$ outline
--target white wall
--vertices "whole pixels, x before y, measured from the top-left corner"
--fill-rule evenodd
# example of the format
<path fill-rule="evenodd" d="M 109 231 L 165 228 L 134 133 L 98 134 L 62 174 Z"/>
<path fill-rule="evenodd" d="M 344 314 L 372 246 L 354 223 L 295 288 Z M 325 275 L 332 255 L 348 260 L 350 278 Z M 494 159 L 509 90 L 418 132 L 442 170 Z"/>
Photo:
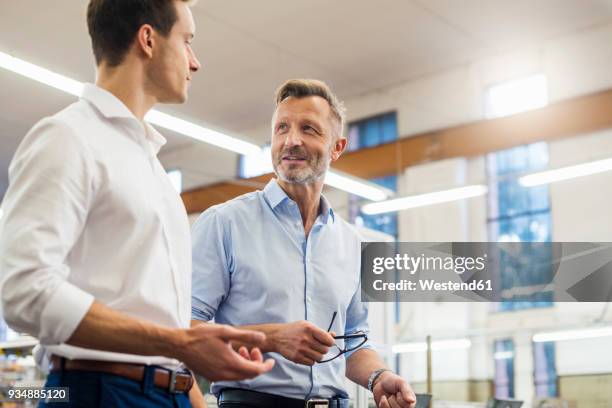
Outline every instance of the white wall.
<path fill-rule="evenodd" d="M 401 137 L 478 120 L 484 118 L 483 95 L 487 86 L 514 78 L 542 72 L 548 76 L 550 102 L 554 102 L 577 96 L 612 88 L 612 49 L 609 45 L 609 39 L 612 34 L 612 23 L 591 28 L 574 35 L 555 39 L 536 47 L 527 45 L 521 50 L 474 62 L 446 71 L 346 100 L 349 121 L 392 110 L 398 111 L 398 129 Z"/>

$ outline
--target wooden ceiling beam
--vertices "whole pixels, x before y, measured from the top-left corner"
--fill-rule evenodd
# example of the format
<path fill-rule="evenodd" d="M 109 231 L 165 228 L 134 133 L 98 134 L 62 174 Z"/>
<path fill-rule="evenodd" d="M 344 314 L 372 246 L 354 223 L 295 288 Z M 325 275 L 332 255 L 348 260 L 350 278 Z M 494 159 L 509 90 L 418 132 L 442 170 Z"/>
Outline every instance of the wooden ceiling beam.
<path fill-rule="evenodd" d="M 334 168 L 361 178 L 369 179 L 400 173 L 407 167 L 422 163 L 457 157 L 470 157 L 483 155 L 491 152 L 540 141 L 547 141 L 586 134 L 612 127 L 612 90 L 608 90 L 563 101 L 535 110 L 497 119 L 485 120 L 400 138 L 394 142 L 346 153 L 334 164 Z M 182 193 L 182 196 L 188 213 L 201 212 L 211 206 L 260 188 L 271 178 L 272 173 L 245 180 L 240 179 L 216 183 Z"/>

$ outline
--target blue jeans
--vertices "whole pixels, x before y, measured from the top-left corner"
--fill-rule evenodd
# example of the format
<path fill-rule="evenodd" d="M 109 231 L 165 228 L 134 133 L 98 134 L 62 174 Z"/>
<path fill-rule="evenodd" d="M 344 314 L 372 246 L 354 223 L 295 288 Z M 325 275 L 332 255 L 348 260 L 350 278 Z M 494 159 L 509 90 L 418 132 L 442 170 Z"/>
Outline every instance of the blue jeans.
<path fill-rule="evenodd" d="M 49 408 L 130 408 L 139 407 L 172 408 L 192 408 L 187 393 L 173 394 L 162 388 L 156 387 L 153 383 L 153 367 L 148 367 L 143 381 L 137 381 L 116 375 L 89 371 L 56 371 L 49 374 L 45 387 L 69 387 L 69 403 L 55 402 L 41 402 L 38 407 Z"/>

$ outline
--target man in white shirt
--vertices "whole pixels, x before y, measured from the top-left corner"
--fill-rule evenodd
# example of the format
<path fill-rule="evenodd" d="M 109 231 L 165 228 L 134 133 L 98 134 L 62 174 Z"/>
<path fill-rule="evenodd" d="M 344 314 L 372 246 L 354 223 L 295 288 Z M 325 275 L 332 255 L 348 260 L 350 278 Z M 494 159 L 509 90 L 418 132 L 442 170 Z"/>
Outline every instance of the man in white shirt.
<path fill-rule="evenodd" d="M 0 259 L 1 293 L 4 318 L 15 329 L 38 337 L 43 348 L 36 354 L 48 357 L 51 363 L 47 386 L 70 387 L 70 404 L 57 404 L 63 407 L 189 406 L 188 394 L 193 377 L 183 369 L 182 363 L 211 380 L 251 378 L 272 369 L 273 361 L 264 361 L 258 349 L 232 351 L 230 341 L 259 345 L 266 339 L 262 333 L 238 330 L 227 326 L 208 324 L 189 328 L 191 305 L 191 249 L 189 227 L 185 209 L 156 156 L 165 139 L 143 119 L 155 103 L 184 103 L 191 75 L 201 67 L 190 45 L 196 31 L 188 2 L 180 0 L 91 0 L 88 9 L 88 25 L 98 69 L 96 85 L 86 85 L 81 99 L 60 112 L 37 123 L 21 142 L 9 169 L 10 185 L 5 195 L 0 230 Z"/>

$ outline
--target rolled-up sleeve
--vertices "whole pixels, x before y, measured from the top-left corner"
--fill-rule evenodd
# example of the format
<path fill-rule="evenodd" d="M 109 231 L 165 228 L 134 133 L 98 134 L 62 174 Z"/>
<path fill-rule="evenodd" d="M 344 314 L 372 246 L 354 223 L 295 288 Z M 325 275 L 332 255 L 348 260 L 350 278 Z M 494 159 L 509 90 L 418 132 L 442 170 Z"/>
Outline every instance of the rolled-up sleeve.
<path fill-rule="evenodd" d="M 0 290 L 4 318 L 13 329 L 33 335 L 43 344 L 57 344 L 65 342 L 70 337 L 93 303 L 93 296 L 69 282 L 70 269 L 66 261 L 85 224 L 93 194 L 92 170 L 94 165 L 92 156 L 84 142 L 66 125 L 57 119 L 45 119 L 35 126 L 22 141 L 9 168 L 9 186 L 2 204 L 4 215 L 0 221 Z"/>
<path fill-rule="evenodd" d="M 358 288 L 354 294 L 348 307 L 345 328 L 345 333 L 349 334 L 358 332 L 369 333 L 368 314 L 368 308 L 367 303 L 361 301 L 361 287 L 359 284 Z M 364 340 L 360 338 L 346 340 L 346 349 L 351 349 L 359 345 Z M 358 349 L 372 348 L 369 341 L 363 345 Z M 348 359 L 356 350 L 351 351 L 346 353 L 346 358 Z"/>
<path fill-rule="evenodd" d="M 213 319 L 218 308 L 230 291 L 230 278 L 232 262 L 230 238 L 228 228 L 224 226 L 221 214 L 214 207 L 202 213 L 192 228 L 193 271 L 192 282 L 192 319 L 208 321 Z"/>

